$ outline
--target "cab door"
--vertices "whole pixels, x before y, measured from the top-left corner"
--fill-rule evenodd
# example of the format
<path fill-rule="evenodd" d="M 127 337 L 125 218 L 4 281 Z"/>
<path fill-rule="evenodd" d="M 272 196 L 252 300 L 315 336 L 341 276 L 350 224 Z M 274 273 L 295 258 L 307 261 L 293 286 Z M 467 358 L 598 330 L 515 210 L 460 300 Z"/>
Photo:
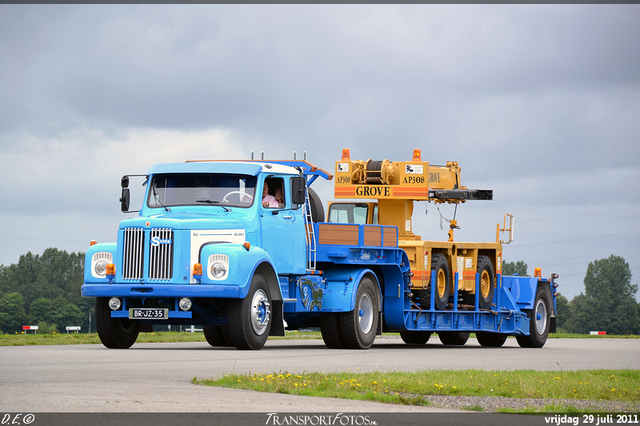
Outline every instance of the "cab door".
<path fill-rule="evenodd" d="M 291 206 L 291 185 L 290 176 L 283 176 L 271 175 L 266 177 L 260 188 L 265 188 L 264 181 L 268 187 L 268 193 L 262 193 L 259 199 L 263 201 L 268 194 L 282 202 L 276 207 L 265 207 L 261 202 L 258 208 L 260 213 L 262 242 L 262 248 L 270 255 L 278 274 L 303 274 L 306 270 L 306 240 L 304 226 L 304 220 L 301 206 Z"/>

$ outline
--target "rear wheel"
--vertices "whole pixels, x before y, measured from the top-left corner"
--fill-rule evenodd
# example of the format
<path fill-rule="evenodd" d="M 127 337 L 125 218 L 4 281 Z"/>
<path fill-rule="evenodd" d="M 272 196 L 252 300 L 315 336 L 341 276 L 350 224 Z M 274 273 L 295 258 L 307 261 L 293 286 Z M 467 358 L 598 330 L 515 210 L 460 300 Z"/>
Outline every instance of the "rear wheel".
<path fill-rule="evenodd" d="M 437 253 L 432 255 L 431 265 L 431 269 L 436 272 L 435 283 L 431 283 L 435 286 L 435 310 L 445 310 L 447 306 L 450 293 L 450 277 L 449 266 L 446 258 L 442 253 Z"/>
<path fill-rule="evenodd" d="M 367 276 L 360 281 L 356 295 L 355 307 L 354 311 L 341 313 L 339 317 L 341 337 L 345 348 L 354 349 L 366 349 L 372 346 L 375 339 L 379 320 L 379 307 L 378 288 L 371 278 Z"/>
<path fill-rule="evenodd" d="M 505 342 L 508 336 L 505 334 L 494 333 L 488 332 L 477 332 L 476 335 L 478 342 L 481 346 L 490 347 L 501 347 Z"/>
<path fill-rule="evenodd" d="M 323 313 L 320 318 L 320 324 L 322 337 L 326 346 L 333 349 L 342 349 L 344 346 L 340 332 L 339 318 L 337 313 Z"/>
<path fill-rule="evenodd" d="M 468 332 L 438 332 L 438 335 L 441 341 L 445 345 L 449 345 L 460 346 L 465 345 L 469 337 L 470 333 Z"/>
<path fill-rule="evenodd" d="M 249 292 L 245 298 L 231 301 L 229 305 L 228 314 L 228 323 L 231 340 L 231 342 L 236 348 L 244 350 L 257 350 L 262 348 L 266 342 L 270 331 L 272 314 L 271 311 L 271 298 L 268 286 L 264 278 L 261 275 L 255 274 L 252 280 Z"/>
<path fill-rule="evenodd" d="M 203 325 L 203 329 L 204 335 L 207 341 L 211 346 L 218 347 L 226 347 L 231 346 L 231 339 L 228 325 L 227 324 L 220 326 Z"/>
<path fill-rule="evenodd" d="M 548 288 L 542 285 L 537 288 L 535 301 L 533 310 L 525 310 L 529 319 L 529 324 L 530 332 L 529 336 L 516 336 L 518 343 L 521 347 L 534 348 L 542 348 L 546 342 L 550 328 L 550 321 L 551 303 Z"/>
<path fill-rule="evenodd" d="M 123 349 L 130 348 L 135 342 L 140 331 L 141 324 L 124 318 L 112 318 L 109 306 L 109 298 L 103 297 L 98 297 L 95 302 L 96 322 L 97 331 L 101 341 L 105 347 L 115 349 Z"/>
<path fill-rule="evenodd" d="M 404 331 L 399 333 L 402 339 L 406 344 L 421 345 L 426 344 L 429 340 L 431 336 L 432 332 L 416 331 Z"/>

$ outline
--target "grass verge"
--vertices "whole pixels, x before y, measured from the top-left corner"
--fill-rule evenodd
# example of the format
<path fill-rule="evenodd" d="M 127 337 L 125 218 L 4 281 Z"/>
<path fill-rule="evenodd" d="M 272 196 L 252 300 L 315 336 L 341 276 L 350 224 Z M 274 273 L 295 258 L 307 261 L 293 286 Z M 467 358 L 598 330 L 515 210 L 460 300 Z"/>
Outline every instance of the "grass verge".
<path fill-rule="evenodd" d="M 374 372 L 366 373 L 350 372 L 333 374 L 313 373 L 297 374 L 283 373 L 241 375 L 228 375 L 216 380 L 201 380 L 194 377 L 193 382 L 197 384 L 286 394 L 364 400 L 405 405 L 430 405 L 425 395 L 440 395 L 464 397 L 496 397 L 556 400 L 565 400 L 561 404 L 551 403 L 545 408 L 526 408 L 506 411 L 517 412 L 581 412 L 570 403 L 578 400 L 601 401 L 616 401 L 634 404 L 640 401 L 640 370 L 588 370 L 561 372 L 536 371 L 530 370 L 507 371 L 459 370 L 430 370 L 418 372 Z M 467 409 L 477 411 L 483 409 L 480 405 L 472 404 Z M 585 411 L 595 411 L 591 408 Z"/>

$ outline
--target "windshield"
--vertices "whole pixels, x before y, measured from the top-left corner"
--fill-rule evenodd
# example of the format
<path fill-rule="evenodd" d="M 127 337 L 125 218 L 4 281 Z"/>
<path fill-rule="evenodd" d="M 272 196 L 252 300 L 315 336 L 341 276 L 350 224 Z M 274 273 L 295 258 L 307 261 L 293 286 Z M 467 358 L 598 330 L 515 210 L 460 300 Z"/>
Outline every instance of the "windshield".
<path fill-rule="evenodd" d="M 330 205 L 328 222 L 333 223 L 362 224 L 367 224 L 368 210 L 368 204 L 342 203 L 334 203 Z"/>
<path fill-rule="evenodd" d="M 192 205 L 219 205 L 225 207 L 248 207 L 252 205 L 257 177 L 244 175 L 204 173 L 200 174 L 192 173 L 184 173 L 182 174 L 162 174 L 154 175 L 150 183 L 147 205 L 151 208 Z"/>

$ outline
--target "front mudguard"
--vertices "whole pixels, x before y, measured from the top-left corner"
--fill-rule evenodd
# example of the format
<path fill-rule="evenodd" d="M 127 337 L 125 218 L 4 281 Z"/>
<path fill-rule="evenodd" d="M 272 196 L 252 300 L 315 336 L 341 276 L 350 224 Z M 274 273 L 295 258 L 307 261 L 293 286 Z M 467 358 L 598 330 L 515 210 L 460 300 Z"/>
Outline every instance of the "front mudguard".
<path fill-rule="evenodd" d="M 203 269 L 203 274 L 201 280 L 200 285 L 204 286 L 209 285 L 230 286 L 234 286 L 238 287 L 238 298 L 244 298 L 248 294 L 253 276 L 259 269 L 262 274 L 268 271 L 268 276 L 277 277 L 277 271 L 272 260 L 266 251 L 259 247 L 252 247 L 248 250 L 243 246 L 228 244 L 217 244 L 203 247 L 201 251 L 200 257 Z M 214 254 L 220 254 L 228 256 L 229 260 L 228 272 L 225 278 L 221 280 L 211 279 L 207 271 L 213 266 L 208 263 L 209 256 Z M 282 296 L 276 279 L 275 287 L 270 285 L 273 299 L 281 300 Z M 278 292 L 274 295 L 274 289 Z"/>

